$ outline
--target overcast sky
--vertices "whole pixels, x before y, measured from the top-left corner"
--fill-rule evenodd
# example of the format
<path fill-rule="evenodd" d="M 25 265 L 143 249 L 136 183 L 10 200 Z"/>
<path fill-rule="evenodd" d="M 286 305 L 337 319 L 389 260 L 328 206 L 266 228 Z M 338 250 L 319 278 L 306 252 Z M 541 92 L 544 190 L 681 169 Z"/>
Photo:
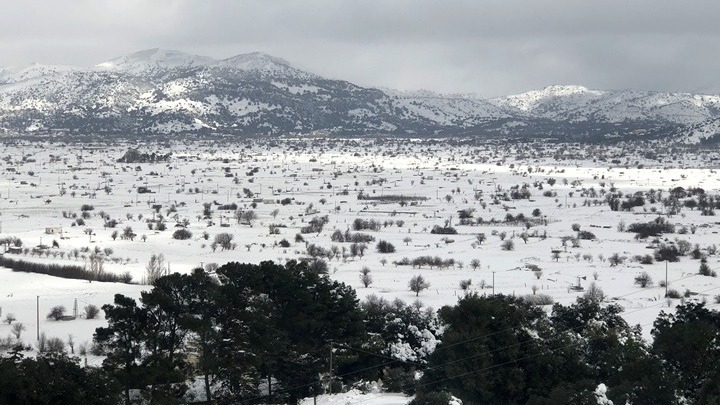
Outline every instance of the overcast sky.
<path fill-rule="evenodd" d="M 139 50 L 160 47 L 222 58 L 257 50 L 287 59 L 297 67 L 332 78 L 345 79 L 360 85 L 468 93 L 490 96 L 516 93 L 553 84 L 579 84 L 598 89 L 637 89 L 720 93 L 720 2 L 716 0 L 618 0 L 594 1 L 572 0 L 294 0 L 0 0 L 0 66 L 34 63 L 90 65 Z"/>

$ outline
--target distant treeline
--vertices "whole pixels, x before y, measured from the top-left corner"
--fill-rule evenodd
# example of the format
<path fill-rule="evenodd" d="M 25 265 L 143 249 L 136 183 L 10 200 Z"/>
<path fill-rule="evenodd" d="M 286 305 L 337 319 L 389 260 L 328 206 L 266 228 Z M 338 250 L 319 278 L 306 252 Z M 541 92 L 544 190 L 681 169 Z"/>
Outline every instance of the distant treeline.
<path fill-rule="evenodd" d="M 365 194 L 361 192 L 358 195 L 358 200 L 378 201 L 382 202 L 419 201 L 424 201 L 428 199 L 427 197 L 421 196 L 392 195 L 370 196 Z"/>
<path fill-rule="evenodd" d="M 11 259 L 0 255 L 0 266 L 12 269 L 13 271 L 44 274 L 63 278 L 107 282 L 112 282 L 131 283 L 131 278 L 128 274 L 119 276 L 114 274 L 102 272 L 97 274 L 85 269 L 82 266 L 68 265 L 47 264 Z"/>
<path fill-rule="evenodd" d="M 170 159 L 171 153 L 164 154 L 160 154 L 155 152 L 149 153 L 142 153 L 136 149 L 129 149 L 122 157 L 118 159 L 118 162 L 123 163 L 146 163 L 165 162 Z"/>

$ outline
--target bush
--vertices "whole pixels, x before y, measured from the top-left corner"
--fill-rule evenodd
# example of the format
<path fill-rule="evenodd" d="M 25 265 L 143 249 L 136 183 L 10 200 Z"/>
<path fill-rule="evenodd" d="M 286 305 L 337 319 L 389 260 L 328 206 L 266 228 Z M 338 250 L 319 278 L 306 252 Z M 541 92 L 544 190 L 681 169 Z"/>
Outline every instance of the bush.
<path fill-rule="evenodd" d="M 177 240 L 186 240 L 192 238 L 192 234 L 189 230 L 182 228 L 177 230 L 173 233 L 172 237 Z"/>
<path fill-rule="evenodd" d="M 400 367 L 394 367 L 392 368 L 385 368 L 383 371 L 383 375 L 382 379 L 383 383 L 383 388 L 388 392 L 395 392 L 399 393 L 404 391 L 408 387 L 412 387 L 415 379 L 414 376 L 416 371 L 412 370 L 407 371 Z"/>
<path fill-rule="evenodd" d="M 376 247 L 378 252 L 381 253 L 391 253 L 395 252 L 395 246 L 390 243 L 386 241 L 382 240 L 380 241 L 379 241 Z"/>
<path fill-rule="evenodd" d="M 66 308 L 63 306 L 54 306 L 48 314 L 46 318 L 49 319 L 53 319 L 57 321 L 61 319 L 65 316 Z"/>
<path fill-rule="evenodd" d="M 514 250 L 514 244 L 513 240 L 509 239 L 504 241 L 503 242 L 501 245 L 502 250 L 506 251 L 510 251 Z"/>
<path fill-rule="evenodd" d="M 353 221 L 353 230 L 364 230 L 364 229 L 376 231 L 380 230 L 382 226 L 381 222 L 373 220 L 365 220 L 358 218 Z"/>
<path fill-rule="evenodd" d="M 65 342 L 61 339 L 56 337 L 52 337 L 47 339 L 45 347 L 45 352 L 54 353 L 61 353 L 65 351 Z"/>
<path fill-rule="evenodd" d="M 651 286 L 652 286 L 653 282 L 650 276 L 647 272 L 642 272 L 641 274 L 635 277 L 635 284 L 641 287 L 641 288 L 645 288 Z"/>
<path fill-rule="evenodd" d="M 587 240 L 592 240 L 596 239 L 596 235 L 593 233 L 589 231 L 579 231 L 577 237 L 578 239 Z"/>
<path fill-rule="evenodd" d="M 716 271 L 711 269 L 707 264 L 707 259 L 702 258 L 701 264 L 699 268 L 699 274 L 704 276 L 717 277 L 717 275 Z"/>
<path fill-rule="evenodd" d="M 471 279 L 467 279 L 465 280 L 461 280 L 459 284 L 460 288 L 463 290 L 468 290 L 469 288 L 472 284 L 472 280 Z"/>
<path fill-rule="evenodd" d="M 94 319 L 98 316 L 100 311 L 98 307 L 94 305 L 90 304 L 84 307 L 85 317 L 87 319 Z"/>
<path fill-rule="evenodd" d="M 674 289 L 669 289 L 665 297 L 668 298 L 676 299 L 680 299 L 682 296 L 680 292 Z"/>
<path fill-rule="evenodd" d="M 615 253 L 609 257 L 608 260 L 611 266 L 613 267 L 623 263 L 626 259 L 626 257 L 622 256 L 621 256 L 617 253 Z"/>
<path fill-rule="evenodd" d="M 670 224 L 664 217 L 659 217 L 652 221 L 645 223 L 635 223 L 631 224 L 627 227 L 627 231 L 637 233 L 642 238 L 646 238 L 652 236 L 659 236 L 665 233 L 674 233 L 675 231 L 674 225 Z"/>
<path fill-rule="evenodd" d="M 606 297 L 604 292 L 595 282 L 591 282 L 583 297 L 591 301 L 599 303 L 605 300 Z"/>
<path fill-rule="evenodd" d="M 662 244 L 655 250 L 654 255 L 656 261 L 664 261 L 675 262 L 679 261 L 680 253 L 675 245 L 667 244 Z"/>
<path fill-rule="evenodd" d="M 432 228 L 431 233 L 434 234 L 457 234 L 457 230 L 454 227 L 450 226 L 442 227 L 438 225 L 436 225 Z"/>
<path fill-rule="evenodd" d="M 290 243 L 287 239 L 283 239 L 278 242 L 278 245 L 284 248 L 286 248 L 290 247 Z"/>
<path fill-rule="evenodd" d="M 528 304 L 540 306 L 545 305 L 551 305 L 554 303 L 554 299 L 550 295 L 542 294 L 529 294 L 521 297 L 522 300 Z"/>

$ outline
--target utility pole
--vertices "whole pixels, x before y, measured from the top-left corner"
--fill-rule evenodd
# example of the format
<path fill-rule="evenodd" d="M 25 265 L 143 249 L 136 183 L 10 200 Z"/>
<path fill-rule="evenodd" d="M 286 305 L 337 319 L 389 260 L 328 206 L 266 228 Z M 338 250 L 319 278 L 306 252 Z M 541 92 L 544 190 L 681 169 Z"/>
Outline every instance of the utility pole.
<path fill-rule="evenodd" d="M 495 296 L 495 271 L 492 271 L 493 276 L 492 277 L 493 282 L 492 283 L 492 288 L 493 296 Z"/>
<path fill-rule="evenodd" d="M 328 386 L 329 394 L 332 394 L 332 383 L 333 363 L 333 343 L 334 342 L 330 341 L 330 357 L 329 378 L 329 382 Z"/>
<path fill-rule="evenodd" d="M 668 295 L 668 261 L 666 258 L 665 263 L 666 261 L 665 272 L 665 297 L 669 296 Z"/>

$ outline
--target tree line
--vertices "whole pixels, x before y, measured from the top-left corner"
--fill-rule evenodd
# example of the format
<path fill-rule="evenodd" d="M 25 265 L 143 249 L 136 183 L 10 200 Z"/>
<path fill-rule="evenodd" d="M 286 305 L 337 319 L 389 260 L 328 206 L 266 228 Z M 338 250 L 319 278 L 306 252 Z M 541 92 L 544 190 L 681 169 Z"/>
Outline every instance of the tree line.
<path fill-rule="evenodd" d="M 0 402 L 17 404 L 66 403 L 116 404 L 174 404 L 192 402 L 219 404 L 252 404 L 295 403 L 300 399 L 354 387 L 365 389 L 369 382 L 382 380 L 385 390 L 415 394 L 414 405 L 447 404 L 453 395 L 469 404 L 520 404 L 529 405 L 614 403 L 715 405 L 720 403 L 720 314 L 701 303 L 684 303 L 673 313 L 661 313 L 652 325 L 652 344 L 642 340 L 640 326 L 631 326 L 621 317 L 622 307 L 582 297 L 570 306 L 555 304 L 550 312 L 511 296 L 467 295 L 456 304 L 435 311 L 417 302 L 410 304 L 372 296 L 360 303 L 353 288 L 314 271 L 303 262 L 289 261 L 284 265 L 268 262 L 257 264 L 229 263 L 210 272 L 199 268 L 188 274 L 172 274 L 156 279 L 151 290 L 143 292 L 139 300 L 117 294 L 113 303 L 102 306 L 108 325 L 95 330 L 93 351 L 106 357 L 101 368 L 80 367 L 77 361 L 55 352 L 25 359 L 18 347 L 0 361 Z"/>

